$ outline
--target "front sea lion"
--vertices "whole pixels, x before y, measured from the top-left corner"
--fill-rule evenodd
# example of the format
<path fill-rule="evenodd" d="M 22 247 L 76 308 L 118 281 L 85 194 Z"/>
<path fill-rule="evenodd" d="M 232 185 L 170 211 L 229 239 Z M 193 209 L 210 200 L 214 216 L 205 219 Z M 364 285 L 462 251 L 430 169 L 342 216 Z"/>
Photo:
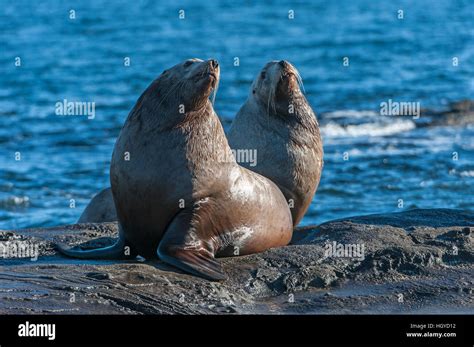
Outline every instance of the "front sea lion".
<path fill-rule="evenodd" d="M 256 163 L 241 162 L 240 164 L 270 179 L 278 185 L 288 201 L 292 215 L 294 227 L 300 222 L 309 206 L 317 189 L 320 179 L 323 166 L 323 148 L 318 123 L 314 113 L 300 88 L 301 78 L 296 68 L 286 60 L 268 62 L 253 82 L 247 101 L 240 109 L 231 126 L 228 136 L 230 147 L 236 151 L 240 149 L 256 150 L 257 156 Z"/>
<path fill-rule="evenodd" d="M 291 214 L 284 197 L 276 185 L 266 178 L 238 165 L 233 157 L 221 124 L 209 99 L 211 93 L 218 83 L 219 69 L 217 61 L 192 59 L 164 71 L 141 95 L 128 117 L 115 144 L 110 170 L 111 186 L 119 223 L 119 238 L 114 246 L 93 250 L 75 251 L 59 248 L 66 255 L 82 258 L 121 258 L 139 255 L 149 258 L 156 257 L 183 270 L 208 279 L 217 280 L 226 278 L 215 256 L 245 255 L 288 244 L 292 235 L 292 225 Z"/>

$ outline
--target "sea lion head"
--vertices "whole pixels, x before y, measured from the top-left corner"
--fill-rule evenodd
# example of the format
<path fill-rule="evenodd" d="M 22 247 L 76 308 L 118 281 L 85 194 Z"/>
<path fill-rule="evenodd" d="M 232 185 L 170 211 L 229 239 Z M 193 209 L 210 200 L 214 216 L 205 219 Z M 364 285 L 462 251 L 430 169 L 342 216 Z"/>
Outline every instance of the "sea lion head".
<path fill-rule="evenodd" d="M 155 87 L 153 92 L 160 98 L 160 104 L 164 102 L 168 104 L 183 105 L 186 112 L 195 111 L 200 109 L 206 105 L 211 94 L 216 92 L 220 75 L 219 65 L 217 60 L 211 59 L 204 61 L 200 59 L 194 58 L 182 62 L 164 71 L 155 82 Z"/>
<path fill-rule="evenodd" d="M 251 97 L 256 99 L 259 103 L 264 105 L 269 114 L 286 115 L 291 112 L 290 104 L 300 101 L 303 94 L 300 88 L 303 86 L 299 72 L 292 64 L 285 60 L 279 61 L 271 61 L 267 63 L 253 82 L 251 92 Z"/>

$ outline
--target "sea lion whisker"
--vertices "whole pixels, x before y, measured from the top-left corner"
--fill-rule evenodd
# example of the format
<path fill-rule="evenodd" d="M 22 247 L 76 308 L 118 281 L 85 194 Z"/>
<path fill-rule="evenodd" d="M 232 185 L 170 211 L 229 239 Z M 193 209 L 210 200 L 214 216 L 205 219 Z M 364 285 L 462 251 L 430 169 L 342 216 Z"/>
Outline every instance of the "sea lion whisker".
<path fill-rule="evenodd" d="M 268 94 L 267 107 L 267 114 L 270 115 L 270 110 L 273 112 L 275 112 L 276 108 L 275 103 L 276 87 L 278 83 L 271 83 L 272 87 L 269 92 Z"/>
<path fill-rule="evenodd" d="M 276 113 L 276 95 L 277 85 L 276 83 L 273 89 L 272 87 L 271 100 L 272 112 Z"/>
<path fill-rule="evenodd" d="M 181 87 L 184 81 L 179 81 L 171 87 L 168 91 L 161 99 L 159 103 L 156 108 L 159 109 L 160 107 L 163 103 L 171 94 L 172 93 L 178 90 L 179 93 L 179 89 L 177 88 Z"/>
<path fill-rule="evenodd" d="M 270 115 L 270 106 L 272 94 L 272 92 L 270 91 L 268 96 L 267 105 L 267 115 Z"/>
<path fill-rule="evenodd" d="M 219 80 L 217 80 L 215 85 L 211 93 L 211 102 L 214 107 L 215 101 L 215 100 L 219 86 Z"/>
<path fill-rule="evenodd" d="M 295 69 L 293 72 L 297 80 L 298 86 L 299 84 L 300 89 L 302 89 L 304 95 L 305 94 L 306 94 L 303 82 L 301 76 L 297 70 Z"/>
<path fill-rule="evenodd" d="M 188 81 L 180 81 L 176 87 L 176 93 L 175 100 L 181 100 L 183 92 L 187 84 L 186 82 Z"/>

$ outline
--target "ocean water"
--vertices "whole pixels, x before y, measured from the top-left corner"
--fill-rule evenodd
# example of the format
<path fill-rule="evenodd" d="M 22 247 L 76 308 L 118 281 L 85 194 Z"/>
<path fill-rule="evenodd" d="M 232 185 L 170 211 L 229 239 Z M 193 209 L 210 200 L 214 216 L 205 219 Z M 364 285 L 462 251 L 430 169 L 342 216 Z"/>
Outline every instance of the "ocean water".
<path fill-rule="evenodd" d="M 293 2 L 207 1 L 160 2 L 156 1 L 14 1 L 0 0 L 0 229 L 58 225 L 75 222 L 93 195 L 109 184 L 108 169 L 114 142 L 129 111 L 148 84 L 166 68 L 190 57 L 217 58 L 221 66 L 221 80 L 215 106 L 226 130 L 246 97 L 253 79 L 268 60 L 287 59 L 301 72 L 307 97 L 319 116 L 325 149 L 325 165 L 319 189 L 302 224 L 310 224 L 353 215 L 397 211 L 415 207 L 472 209 L 474 205 L 474 127 L 417 127 L 410 117 L 380 117 L 380 103 L 389 100 L 419 102 L 422 108 L 444 109 L 449 102 L 474 97 L 474 2 L 469 0 L 433 1 L 375 1 L 369 0 Z M 55 115 L 55 104 L 64 100 L 95 102 L 95 117 Z M 349 57 L 349 65 L 344 67 L 343 58 Z M 130 66 L 123 65 L 126 57 L 130 58 Z M 184 20 L 178 17 L 184 9 Z M 453 67 L 454 56 L 459 64 Z M 233 65 L 237 57 L 240 66 Z"/>

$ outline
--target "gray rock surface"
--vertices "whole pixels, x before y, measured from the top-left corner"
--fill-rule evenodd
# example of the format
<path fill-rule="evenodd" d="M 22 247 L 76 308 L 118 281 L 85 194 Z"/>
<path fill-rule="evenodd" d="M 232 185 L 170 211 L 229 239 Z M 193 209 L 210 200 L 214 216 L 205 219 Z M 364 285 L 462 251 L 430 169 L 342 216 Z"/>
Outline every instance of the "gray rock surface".
<path fill-rule="evenodd" d="M 416 121 L 417 126 L 464 126 L 470 124 L 474 124 L 474 100 L 462 100 L 460 101 L 450 103 L 447 109 L 442 111 L 427 109 L 421 110 L 421 117 Z"/>
<path fill-rule="evenodd" d="M 117 232 L 116 223 L 80 224 L 61 227 L 0 231 L 0 245 L 25 244 L 36 246 L 40 256 L 36 261 L 26 258 L 0 258 L 0 314 L 48 313 L 95 314 L 189 314 L 254 313 L 352 314 L 369 313 L 474 313 L 474 249 L 472 240 L 474 233 L 474 212 L 443 209 L 417 209 L 398 213 L 363 216 L 328 222 L 319 226 L 299 228 L 295 231 L 291 245 L 248 256 L 220 259 L 228 276 L 224 282 L 210 282 L 184 273 L 157 260 L 111 261 L 86 261 L 63 258 L 53 250 L 53 242 L 63 242 L 73 245 L 81 244 L 85 248 L 111 244 Z"/>
<path fill-rule="evenodd" d="M 421 108 L 420 111 L 419 117 L 404 115 L 396 116 L 397 117 L 404 117 L 414 122 L 416 127 L 458 126 L 466 126 L 474 123 L 474 100 L 465 99 L 449 103 L 443 109 Z M 353 118 L 349 112 L 345 115 L 339 112 L 338 123 L 344 127 L 344 128 L 351 125 L 359 125 L 364 119 Z M 332 112 L 326 113 L 322 112 L 318 117 L 320 124 L 323 125 L 333 121 Z M 388 117 L 389 120 L 392 120 L 394 116 L 380 116 L 383 117 Z M 379 113 L 381 109 L 374 109 L 375 112 Z"/>

